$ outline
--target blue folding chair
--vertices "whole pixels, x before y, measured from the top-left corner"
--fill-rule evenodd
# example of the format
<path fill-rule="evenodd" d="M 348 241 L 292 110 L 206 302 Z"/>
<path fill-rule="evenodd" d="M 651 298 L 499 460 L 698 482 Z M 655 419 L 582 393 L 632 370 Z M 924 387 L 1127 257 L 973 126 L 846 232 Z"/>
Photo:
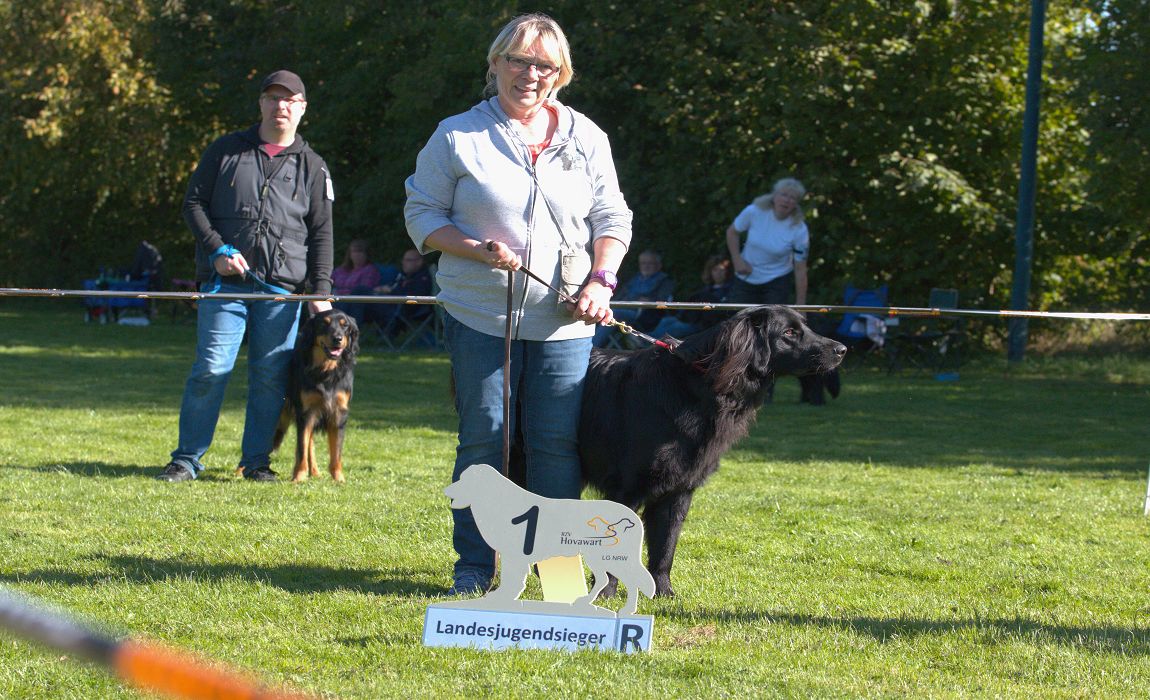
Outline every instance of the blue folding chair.
<path fill-rule="evenodd" d="M 847 312 L 831 336 L 848 347 L 848 353 L 846 359 L 856 366 L 860 365 L 870 356 L 882 349 L 885 324 L 881 315 L 871 313 Z M 888 306 L 888 285 L 883 285 L 876 288 L 859 288 L 849 284 L 845 288 L 843 299 L 846 306 L 884 308 Z"/>

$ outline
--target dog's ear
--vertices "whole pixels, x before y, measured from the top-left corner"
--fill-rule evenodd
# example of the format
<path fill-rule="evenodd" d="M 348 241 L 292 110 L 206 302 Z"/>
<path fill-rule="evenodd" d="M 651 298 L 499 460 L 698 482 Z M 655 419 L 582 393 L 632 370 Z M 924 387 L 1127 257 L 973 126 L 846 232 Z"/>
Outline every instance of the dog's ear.
<path fill-rule="evenodd" d="M 355 360 L 359 351 L 359 330 L 358 325 L 354 317 L 348 315 L 347 317 L 349 324 L 347 332 L 349 342 L 348 343 L 347 352 L 349 353 L 348 360 Z"/>
<path fill-rule="evenodd" d="M 771 368 L 770 325 L 773 321 L 770 310 L 762 307 L 742 311 L 719 326 L 720 332 L 708 363 L 708 375 L 717 394 L 743 394 L 760 392 L 766 383 L 771 381 Z"/>
<path fill-rule="evenodd" d="M 306 314 L 301 314 L 301 318 L 298 325 L 298 332 L 297 347 L 303 349 L 309 350 L 316 343 L 315 320 L 314 316 Z"/>

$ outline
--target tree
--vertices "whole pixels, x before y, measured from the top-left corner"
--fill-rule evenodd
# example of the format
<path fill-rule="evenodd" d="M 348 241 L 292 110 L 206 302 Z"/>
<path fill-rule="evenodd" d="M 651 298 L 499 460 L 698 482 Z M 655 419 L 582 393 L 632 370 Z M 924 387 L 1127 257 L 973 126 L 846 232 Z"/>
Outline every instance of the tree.
<path fill-rule="evenodd" d="M 0 126 L 5 143 L 12 145 L 0 179 L 0 223 L 8 238 L 0 257 L 6 279 L 40 285 L 75 283 L 77 270 L 93 274 L 97 265 L 127 265 L 139 240 L 164 234 L 157 222 L 169 214 L 170 192 L 180 177 L 173 163 L 172 124 L 180 112 L 156 77 L 148 58 L 148 35 L 139 31 L 150 14 L 150 3 L 140 0 L 109 2 L 83 0 L 46 3 L 5 3 L 0 6 L 0 24 L 6 49 L 0 61 Z"/>

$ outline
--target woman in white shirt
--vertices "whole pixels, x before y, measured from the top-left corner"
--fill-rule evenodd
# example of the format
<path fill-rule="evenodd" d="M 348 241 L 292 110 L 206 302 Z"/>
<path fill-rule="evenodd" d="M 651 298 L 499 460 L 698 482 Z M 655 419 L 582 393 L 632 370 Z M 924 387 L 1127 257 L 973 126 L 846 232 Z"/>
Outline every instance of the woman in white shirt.
<path fill-rule="evenodd" d="M 736 277 L 726 302 L 750 304 L 805 304 L 807 295 L 809 235 L 800 203 L 806 192 L 801 182 L 791 177 L 777 181 L 770 193 L 757 198 L 738 215 L 726 232 L 726 239 Z"/>

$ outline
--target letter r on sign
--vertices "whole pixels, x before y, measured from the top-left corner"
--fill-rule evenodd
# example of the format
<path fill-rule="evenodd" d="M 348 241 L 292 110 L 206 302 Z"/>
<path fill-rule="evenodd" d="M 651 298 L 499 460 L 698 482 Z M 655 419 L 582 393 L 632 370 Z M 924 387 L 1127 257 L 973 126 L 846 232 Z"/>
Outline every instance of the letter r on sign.
<path fill-rule="evenodd" d="M 626 653 L 628 644 L 633 644 L 633 651 L 643 651 L 640 642 L 643 636 L 643 628 L 638 625 L 624 623 L 621 627 L 618 650 Z"/>

